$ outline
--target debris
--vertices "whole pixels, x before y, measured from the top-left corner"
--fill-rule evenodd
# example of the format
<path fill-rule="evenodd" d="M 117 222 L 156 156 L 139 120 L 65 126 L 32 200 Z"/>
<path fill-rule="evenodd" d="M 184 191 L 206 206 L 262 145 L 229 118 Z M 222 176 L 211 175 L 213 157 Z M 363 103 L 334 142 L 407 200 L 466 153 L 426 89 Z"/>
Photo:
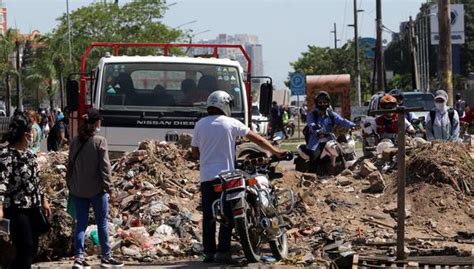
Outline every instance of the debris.
<path fill-rule="evenodd" d="M 361 177 L 365 178 L 371 174 L 373 172 L 377 171 L 377 167 L 371 162 L 367 159 L 363 161 L 362 160 L 360 171 L 359 173 Z"/>
<path fill-rule="evenodd" d="M 339 184 L 341 186 L 347 186 L 352 184 L 352 180 L 347 177 L 343 176 L 337 176 L 336 179 L 337 184 Z"/>
<path fill-rule="evenodd" d="M 385 183 L 384 179 L 382 175 L 379 171 L 375 171 L 373 172 L 367 176 L 367 178 L 370 183 L 370 187 L 369 188 L 364 191 L 366 192 L 375 193 L 379 193 L 383 192 L 386 186 Z"/>

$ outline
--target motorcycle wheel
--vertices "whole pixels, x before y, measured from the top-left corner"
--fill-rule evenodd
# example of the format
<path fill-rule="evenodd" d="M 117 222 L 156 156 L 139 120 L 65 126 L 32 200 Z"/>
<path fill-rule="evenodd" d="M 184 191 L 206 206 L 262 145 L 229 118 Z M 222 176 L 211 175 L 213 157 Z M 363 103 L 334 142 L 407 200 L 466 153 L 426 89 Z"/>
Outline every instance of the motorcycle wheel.
<path fill-rule="evenodd" d="M 294 133 L 294 128 L 292 127 L 287 126 L 285 129 L 286 129 L 286 133 L 288 137 L 293 137 Z"/>
<path fill-rule="evenodd" d="M 261 239 L 259 235 L 259 229 L 257 221 L 254 214 L 254 210 L 247 204 L 246 212 L 245 216 L 240 218 L 234 219 L 235 225 L 236 230 L 239 236 L 242 247 L 246 258 L 248 263 L 254 263 L 259 262 L 261 258 L 260 252 Z"/>
<path fill-rule="evenodd" d="M 285 232 L 277 239 L 269 242 L 272 253 L 276 260 L 280 260 L 286 258 L 288 254 L 288 245 L 286 232 Z"/>

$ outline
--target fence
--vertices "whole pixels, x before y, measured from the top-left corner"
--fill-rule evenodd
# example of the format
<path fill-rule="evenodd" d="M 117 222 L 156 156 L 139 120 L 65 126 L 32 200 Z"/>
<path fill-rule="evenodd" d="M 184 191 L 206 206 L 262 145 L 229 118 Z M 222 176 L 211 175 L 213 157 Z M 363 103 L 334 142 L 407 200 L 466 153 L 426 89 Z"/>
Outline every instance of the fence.
<path fill-rule="evenodd" d="M 2 135 L 8 131 L 8 127 L 10 122 L 10 117 L 0 117 L 0 135 Z"/>

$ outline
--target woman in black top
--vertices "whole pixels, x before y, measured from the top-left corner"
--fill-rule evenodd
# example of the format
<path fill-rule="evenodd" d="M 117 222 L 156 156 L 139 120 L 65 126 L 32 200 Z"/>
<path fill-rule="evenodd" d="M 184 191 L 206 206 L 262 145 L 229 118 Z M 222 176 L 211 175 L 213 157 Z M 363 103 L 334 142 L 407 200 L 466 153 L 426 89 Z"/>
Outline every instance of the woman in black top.
<path fill-rule="evenodd" d="M 30 268 L 37 251 L 41 222 L 40 208 L 42 207 L 47 218 L 51 213 L 51 209 L 40 188 L 38 174 L 38 165 L 36 161 L 36 155 L 32 153 L 28 149 L 28 145 L 32 143 L 33 134 L 32 125 L 28 117 L 21 113 L 16 113 L 9 126 L 9 131 L 4 138 L 4 141 L 8 141 L 8 146 L 0 149 L 0 220 L 5 218 L 10 220 L 11 238 L 13 243 L 17 250 L 17 254 L 11 267 L 17 269 Z"/>

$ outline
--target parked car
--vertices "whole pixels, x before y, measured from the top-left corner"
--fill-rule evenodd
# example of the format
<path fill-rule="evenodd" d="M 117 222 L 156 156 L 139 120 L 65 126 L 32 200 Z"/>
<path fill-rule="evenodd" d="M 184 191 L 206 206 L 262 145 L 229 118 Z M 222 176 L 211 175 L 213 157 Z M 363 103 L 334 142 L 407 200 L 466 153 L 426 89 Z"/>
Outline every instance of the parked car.
<path fill-rule="evenodd" d="M 6 114 L 5 110 L 0 109 L 0 115 L 1 117 L 5 117 L 6 115 Z"/>
<path fill-rule="evenodd" d="M 268 118 L 264 116 L 260 113 L 259 108 L 257 104 L 253 104 L 252 107 L 252 124 L 253 130 L 263 135 L 267 135 L 268 131 Z"/>

